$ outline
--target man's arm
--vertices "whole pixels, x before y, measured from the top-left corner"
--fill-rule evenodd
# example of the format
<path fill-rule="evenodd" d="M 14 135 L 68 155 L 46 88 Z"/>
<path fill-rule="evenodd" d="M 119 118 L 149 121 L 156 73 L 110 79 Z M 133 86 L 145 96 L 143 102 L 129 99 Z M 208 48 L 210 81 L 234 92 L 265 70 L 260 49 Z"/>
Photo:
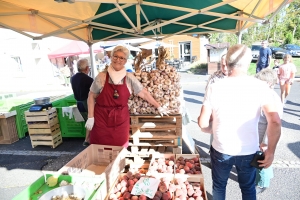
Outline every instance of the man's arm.
<path fill-rule="evenodd" d="M 202 105 L 201 111 L 200 112 L 200 116 L 198 118 L 198 124 L 202 131 L 205 132 L 211 133 L 212 132 L 211 129 L 211 125 L 212 119 L 211 114 L 212 116 L 212 112 L 211 108 L 208 107 L 210 106 Z"/>
<path fill-rule="evenodd" d="M 274 159 L 275 150 L 281 134 L 281 121 L 278 113 L 278 109 L 274 103 L 271 104 L 267 104 L 262 107 L 264 113 L 267 119 L 268 124 L 267 126 L 267 130 L 266 130 L 268 138 L 268 148 L 265 152 L 265 159 L 261 161 L 257 161 L 259 162 L 261 167 L 268 168 L 272 163 Z"/>

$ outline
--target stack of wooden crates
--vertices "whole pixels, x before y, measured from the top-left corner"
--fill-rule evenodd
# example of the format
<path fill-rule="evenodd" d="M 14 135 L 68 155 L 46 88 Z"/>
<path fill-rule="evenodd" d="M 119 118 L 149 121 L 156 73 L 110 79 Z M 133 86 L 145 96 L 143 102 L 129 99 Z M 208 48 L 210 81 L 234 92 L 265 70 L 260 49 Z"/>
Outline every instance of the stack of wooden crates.
<path fill-rule="evenodd" d="M 130 128 L 129 149 L 131 153 L 136 154 L 140 156 L 147 156 L 155 152 L 165 153 L 182 154 L 182 114 L 165 116 L 149 115 L 130 115 Z"/>
<path fill-rule="evenodd" d="M 25 116 L 26 122 L 28 126 L 28 130 L 31 141 L 32 146 L 33 148 L 39 145 L 43 145 L 50 146 L 53 148 L 57 147 L 58 145 L 62 143 L 62 139 L 59 122 L 56 108 L 52 108 L 50 109 L 37 112 L 33 112 L 25 111 Z"/>

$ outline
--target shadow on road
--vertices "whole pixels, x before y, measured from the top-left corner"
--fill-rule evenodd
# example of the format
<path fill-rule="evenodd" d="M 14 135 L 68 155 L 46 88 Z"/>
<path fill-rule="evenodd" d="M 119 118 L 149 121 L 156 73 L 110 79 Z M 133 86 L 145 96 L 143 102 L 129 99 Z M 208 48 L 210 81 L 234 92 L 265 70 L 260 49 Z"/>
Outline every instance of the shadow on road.
<path fill-rule="evenodd" d="M 202 101 L 197 100 L 193 98 L 188 98 L 184 97 L 184 100 L 188 102 L 199 104 L 202 104 Z"/>
<path fill-rule="evenodd" d="M 300 106 L 300 104 L 292 102 L 293 101 L 288 100 L 287 99 L 286 104 L 288 104 L 296 106 Z"/>
<path fill-rule="evenodd" d="M 300 146 L 300 142 L 296 142 L 294 143 L 290 143 L 289 142 L 288 147 L 299 159 L 300 157 L 300 150 L 299 152 Z"/>
<path fill-rule="evenodd" d="M 291 123 L 286 121 L 282 119 L 282 127 L 284 127 L 290 129 L 296 130 L 300 130 L 300 125 L 298 124 Z"/>
<path fill-rule="evenodd" d="M 285 109 L 284 112 L 285 113 L 296 116 L 296 117 L 300 117 L 300 115 L 295 114 L 291 112 L 287 112 Z M 297 112 L 299 112 L 298 110 Z"/>
<path fill-rule="evenodd" d="M 204 97 L 204 94 L 202 93 L 196 92 L 185 90 L 183 90 L 183 93 L 188 95 L 192 95 Z"/>

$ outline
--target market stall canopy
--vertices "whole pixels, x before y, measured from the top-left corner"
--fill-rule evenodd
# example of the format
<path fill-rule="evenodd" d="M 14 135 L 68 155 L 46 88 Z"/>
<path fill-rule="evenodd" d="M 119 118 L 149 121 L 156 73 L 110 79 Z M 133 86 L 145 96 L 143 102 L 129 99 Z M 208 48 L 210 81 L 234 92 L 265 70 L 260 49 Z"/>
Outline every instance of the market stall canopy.
<path fill-rule="evenodd" d="M 173 35 L 209 34 L 215 32 L 221 32 L 236 33 L 245 29 L 255 23 L 265 23 L 269 21 L 265 17 L 271 13 L 275 13 L 291 1 L 289 0 L 210 0 L 209 1 L 191 0 L 186 1 L 180 0 L 42 0 L 28 0 L 24 1 L 16 0 L 2 0 L 0 3 L 0 26 L 8 28 L 16 31 L 34 39 L 40 39 L 51 36 L 54 36 L 76 40 L 81 40 L 91 44 L 99 41 L 116 40 L 132 38 L 157 38 L 164 39 Z M 27 33 L 28 32 L 43 34 L 40 36 L 33 36 Z"/>
<path fill-rule="evenodd" d="M 123 45 L 126 47 L 131 51 L 141 52 L 140 51 L 142 50 L 140 48 L 131 46 L 132 45 Z M 106 51 L 112 51 L 117 45 L 113 46 L 103 49 Z"/>
<path fill-rule="evenodd" d="M 54 58 L 68 57 L 69 56 L 85 54 L 89 54 L 89 46 L 85 43 L 81 41 L 73 41 L 71 42 L 65 46 L 62 47 L 48 54 L 48 57 L 49 59 Z M 94 53 L 103 52 L 103 49 L 99 47 L 93 47 L 93 49 Z"/>

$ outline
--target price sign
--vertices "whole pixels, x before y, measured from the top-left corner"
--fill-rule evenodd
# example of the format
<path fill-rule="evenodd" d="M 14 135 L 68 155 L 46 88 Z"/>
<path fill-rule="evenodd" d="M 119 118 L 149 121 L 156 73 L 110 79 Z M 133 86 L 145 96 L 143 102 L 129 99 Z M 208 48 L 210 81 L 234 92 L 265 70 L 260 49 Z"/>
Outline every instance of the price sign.
<path fill-rule="evenodd" d="M 142 195 L 142 194 L 150 198 L 152 198 L 154 197 L 159 185 L 160 182 L 161 181 L 154 178 L 145 177 L 141 177 L 135 184 L 131 192 L 132 195 Z"/>

